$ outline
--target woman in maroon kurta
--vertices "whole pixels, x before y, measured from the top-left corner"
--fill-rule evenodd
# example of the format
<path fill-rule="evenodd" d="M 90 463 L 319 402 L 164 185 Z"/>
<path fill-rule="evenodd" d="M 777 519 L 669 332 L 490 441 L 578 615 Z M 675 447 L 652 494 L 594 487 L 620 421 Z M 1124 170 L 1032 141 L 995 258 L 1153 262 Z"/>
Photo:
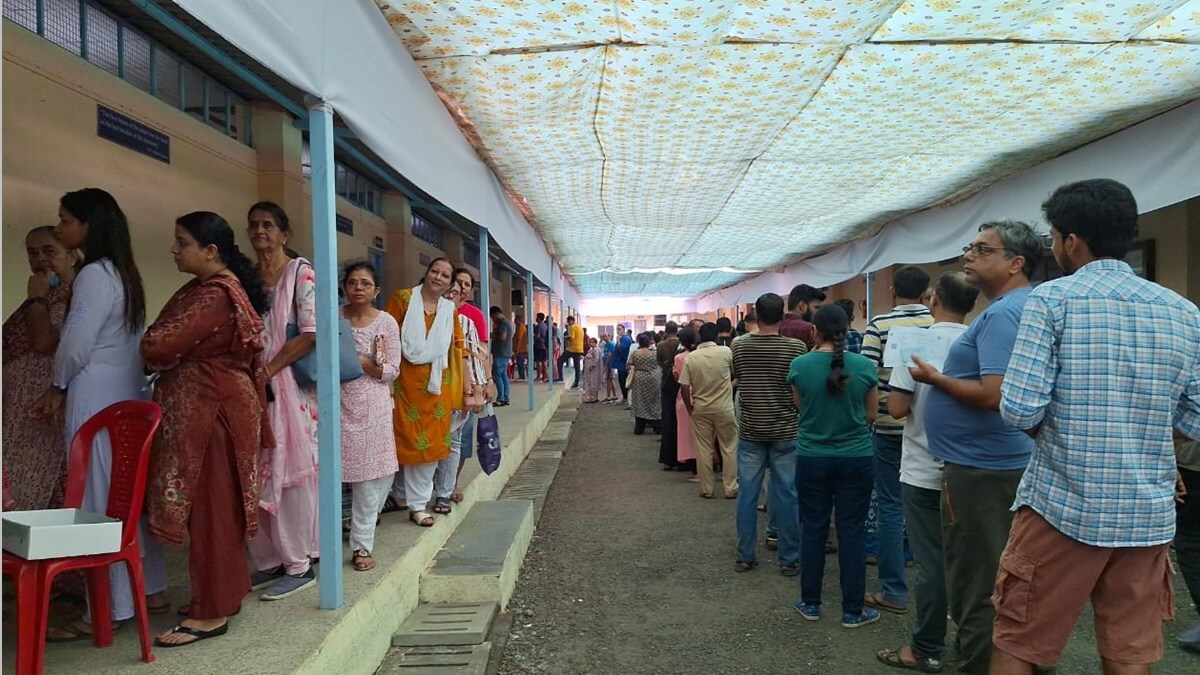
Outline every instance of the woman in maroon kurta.
<path fill-rule="evenodd" d="M 151 458 L 148 494 L 150 532 L 168 544 L 182 546 L 190 538 L 189 565 L 192 597 L 187 618 L 171 631 L 160 634 L 155 642 L 162 647 L 180 646 L 223 634 L 250 588 L 245 543 L 257 528 L 259 451 L 274 444 L 266 414 L 265 373 L 261 359 L 261 314 L 267 310 L 267 292 L 251 261 L 237 249 L 229 223 L 213 212 L 193 212 L 178 219 L 172 251 L 178 268 L 197 277 L 177 291 L 145 334 L 141 349 L 146 368 L 161 375 L 155 386 L 155 399 L 163 407 L 163 418 Z"/>

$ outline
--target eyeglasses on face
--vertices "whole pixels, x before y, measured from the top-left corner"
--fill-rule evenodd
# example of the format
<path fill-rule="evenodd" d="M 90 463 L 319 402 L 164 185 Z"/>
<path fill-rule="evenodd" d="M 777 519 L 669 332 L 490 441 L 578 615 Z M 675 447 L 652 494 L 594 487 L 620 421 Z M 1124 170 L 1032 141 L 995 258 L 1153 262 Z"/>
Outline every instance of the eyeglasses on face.
<path fill-rule="evenodd" d="M 345 282 L 345 286 L 352 288 L 360 288 L 366 290 L 376 287 L 374 283 L 368 280 L 356 279 L 352 279 Z"/>
<path fill-rule="evenodd" d="M 962 253 L 966 254 L 973 251 L 976 256 L 986 256 L 998 251 L 1006 251 L 1007 249 L 1000 247 L 995 247 L 980 243 L 974 243 L 969 245 L 962 247 Z"/>

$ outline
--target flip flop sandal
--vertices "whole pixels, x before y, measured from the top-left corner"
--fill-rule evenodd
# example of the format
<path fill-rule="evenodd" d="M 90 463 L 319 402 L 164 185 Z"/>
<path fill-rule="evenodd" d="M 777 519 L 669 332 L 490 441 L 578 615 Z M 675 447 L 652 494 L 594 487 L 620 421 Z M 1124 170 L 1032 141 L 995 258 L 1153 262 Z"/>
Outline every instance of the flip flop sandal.
<path fill-rule="evenodd" d="M 926 657 L 921 657 L 913 653 L 917 660 L 912 663 L 904 662 L 899 649 L 886 649 L 877 652 L 877 659 L 882 663 L 891 667 L 925 673 L 941 673 L 942 665 L 939 660 Z"/>
<path fill-rule="evenodd" d="M 352 562 L 353 568 L 357 571 L 368 571 L 376 568 L 376 562 L 370 553 L 364 550 L 355 550 L 352 555 Z"/>
<path fill-rule="evenodd" d="M 421 527 L 432 527 L 435 523 L 434 518 L 425 511 L 418 511 L 416 512 L 410 512 L 409 519 L 415 524 Z"/>
<path fill-rule="evenodd" d="M 163 648 L 170 648 L 187 646 L 203 640 L 227 634 L 228 628 L 228 620 L 226 622 L 217 628 L 207 631 L 182 626 L 178 625 L 171 630 L 171 634 L 183 634 L 196 638 L 190 641 L 179 643 L 167 643 L 156 637 L 155 640 L 155 646 Z"/>
<path fill-rule="evenodd" d="M 449 515 L 452 511 L 451 503 L 449 499 L 445 498 L 437 498 L 432 509 L 434 513 L 442 515 Z"/>
<path fill-rule="evenodd" d="M 86 632 L 78 627 L 78 625 L 91 625 L 89 624 L 83 624 L 80 620 L 79 624 L 69 623 L 54 627 L 50 629 L 61 631 L 67 634 L 66 636 L 58 637 L 47 635 L 46 640 L 47 643 L 61 643 L 78 641 L 83 640 L 90 640 L 94 637 L 92 632 Z M 115 633 L 124 625 L 124 622 L 113 621 L 112 624 L 112 632 Z"/>
<path fill-rule="evenodd" d="M 881 592 L 873 592 L 866 595 L 864 599 L 864 604 L 870 607 L 883 611 L 900 615 L 908 614 L 908 608 L 894 604 L 886 600 Z"/>

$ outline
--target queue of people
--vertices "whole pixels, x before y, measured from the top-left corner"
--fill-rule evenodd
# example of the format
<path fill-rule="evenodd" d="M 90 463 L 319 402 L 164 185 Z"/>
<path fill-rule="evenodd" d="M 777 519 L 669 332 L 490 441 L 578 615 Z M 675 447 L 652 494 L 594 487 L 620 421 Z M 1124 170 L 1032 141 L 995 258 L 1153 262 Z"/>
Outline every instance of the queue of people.
<path fill-rule="evenodd" d="M 254 257 L 242 253 L 230 223 L 216 213 L 197 211 L 175 220 L 171 251 L 178 270 L 189 277 L 152 321 L 147 321 L 144 286 L 134 258 L 128 221 L 111 193 L 87 187 L 61 197 L 58 226 L 32 229 L 25 238 L 30 267 L 26 301 L 4 324 L 4 476 L 6 509 L 50 509 L 61 505 L 66 475 L 66 450 L 77 429 L 95 413 L 118 401 L 151 397 L 162 407 L 162 422 L 153 442 L 141 536 L 147 610 L 168 613 L 163 545 L 188 548 L 191 599 L 178 609 L 179 625 L 156 636 L 159 647 L 179 647 L 225 634 L 249 592 L 261 589 L 260 600 L 283 600 L 315 586 L 319 559 L 317 515 L 317 407 L 313 382 L 295 368 L 316 346 L 315 274 L 312 265 L 289 248 L 292 228 L 285 210 L 270 201 L 252 205 L 246 215 L 246 231 Z M 353 501 L 345 524 L 352 569 L 365 572 L 374 568 L 375 529 L 390 496 L 417 526 L 431 527 L 463 497 L 457 481 L 470 450 L 471 422 L 489 400 L 498 402 L 494 362 L 482 313 L 466 302 L 475 287 L 473 274 L 441 257 L 431 262 L 417 286 L 395 292 L 382 312 L 374 306 L 381 292 L 378 273 L 368 262 L 355 261 L 343 268 L 341 316 L 349 322 L 362 376 L 341 383 L 342 472 Z M 93 445 L 83 509 L 104 512 L 113 469 L 107 437 L 101 434 Z M 133 586 L 124 564 L 110 568 L 111 616 L 117 626 L 134 615 Z M 54 622 L 47 633 L 48 642 L 91 639 L 91 617 L 86 608 L 80 619 Z M 512 343 L 512 325 L 500 323 L 496 331 Z M 68 575 L 59 590 L 80 592 Z"/>
<path fill-rule="evenodd" d="M 1196 512 L 1200 406 L 1200 309 L 1182 297 L 1139 276 L 1122 260 L 1137 232 L 1137 201 L 1123 184 L 1098 178 L 1061 186 L 1041 205 L 1050 229 L 1050 252 L 1067 276 L 1033 287 L 1031 280 L 1046 251 L 1046 241 L 1024 222 L 987 221 L 963 250 L 963 267 L 933 280 L 917 266 L 903 266 L 893 274 L 892 309 L 871 319 L 862 335 L 849 328 L 857 304 L 826 304 L 821 290 L 801 283 L 786 298 L 764 293 L 734 338 L 728 326 L 700 321 L 641 337 L 628 363 L 635 388 L 648 345 L 656 342 L 661 373 L 660 419 L 676 423 L 662 433 L 659 460 L 665 470 L 687 469 L 694 452 L 702 498 L 715 492 L 712 464 L 721 461 L 725 496 L 737 499 L 735 572 L 749 572 L 758 566 L 759 499 L 768 472 L 766 549 L 776 552 L 781 574 L 801 576 L 795 609 L 806 621 L 822 620 L 825 554 L 837 551 L 841 592 L 840 624 L 848 630 L 878 621 L 883 614 L 914 615 L 910 642 L 876 652 L 882 665 L 921 672 L 944 670 L 949 622 L 955 624 L 955 670 L 966 673 L 1030 673 L 1055 666 L 1086 602 L 1092 601 L 1098 651 L 1106 673 L 1145 673 L 1164 653 L 1162 624 L 1175 616 L 1168 548 L 1174 543 L 1185 582 L 1200 610 L 1200 521 Z M 889 341 L 899 328 L 926 330 L 950 346 L 946 352 L 891 367 Z M 1180 634 L 1180 645 L 1200 650 L 1200 623 Z M 879 590 L 867 589 L 867 564 L 878 565 Z M 648 416 L 634 403 L 635 434 L 644 428 Z M 609 364 L 622 381 L 619 340 Z M 915 585 L 909 588 L 905 563 L 915 561 Z M 729 436 L 736 436 L 736 458 L 725 452 Z M 970 323 L 980 294 L 988 304 Z"/>

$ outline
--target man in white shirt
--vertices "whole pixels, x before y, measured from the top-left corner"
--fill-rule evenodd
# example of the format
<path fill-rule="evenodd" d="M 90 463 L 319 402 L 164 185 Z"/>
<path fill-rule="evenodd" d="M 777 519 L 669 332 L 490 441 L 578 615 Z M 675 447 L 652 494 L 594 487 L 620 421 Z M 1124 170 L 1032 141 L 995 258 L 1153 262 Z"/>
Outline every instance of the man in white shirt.
<path fill-rule="evenodd" d="M 941 530 L 941 463 L 930 454 L 923 420 L 924 406 L 930 385 L 915 383 L 908 368 L 894 368 L 889 381 L 891 391 L 888 403 L 889 414 L 896 419 L 908 418 L 903 431 L 900 476 L 903 511 L 917 570 L 914 588 L 916 613 L 910 644 L 900 648 L 880 651 L 876 657 L 885 664 L 936 673 L 941 669 L 947 623 L 947 599 Z M 937 282 L 929 307 L 935 323 L 926 330 L 945 334 L 949 344 L 966 331 L 965 316 L 974 308 L 979 291 L 968 283 L 962 271 L 944 273 Z M 941 370 L 941 359 L 933 364 Z"/>

